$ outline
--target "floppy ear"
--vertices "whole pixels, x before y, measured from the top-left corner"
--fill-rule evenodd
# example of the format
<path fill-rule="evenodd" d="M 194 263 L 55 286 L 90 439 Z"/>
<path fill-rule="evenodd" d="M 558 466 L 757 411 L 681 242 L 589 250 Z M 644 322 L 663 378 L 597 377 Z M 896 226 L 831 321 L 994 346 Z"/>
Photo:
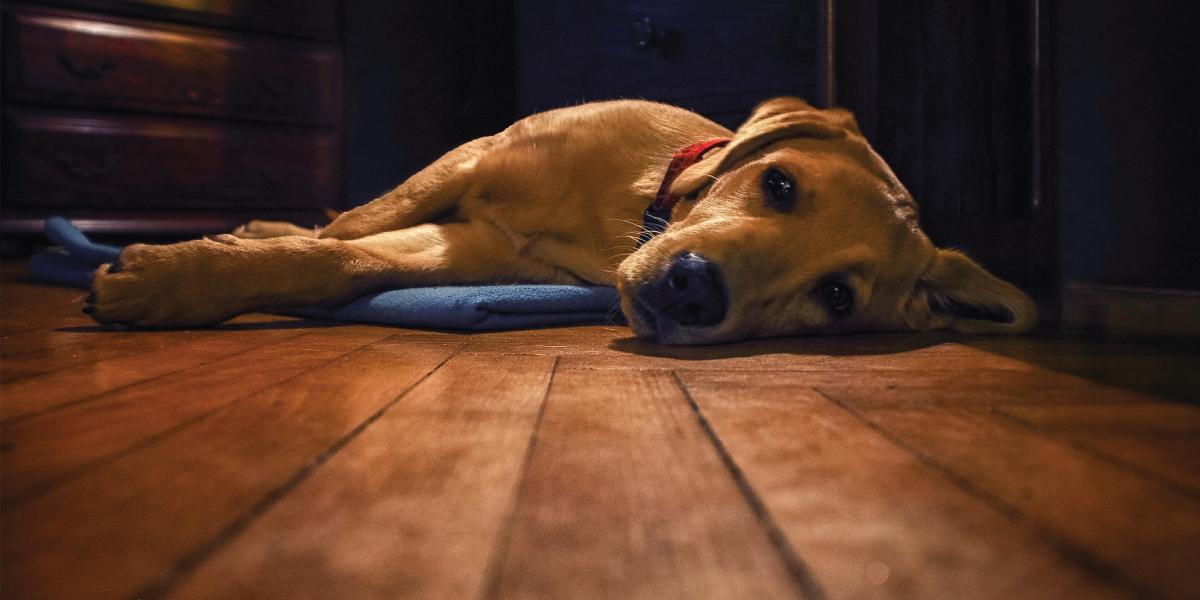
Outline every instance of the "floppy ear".
<path fill-rule="evenodd" d="M 802 99 L 793 97 L 778 97 L 763 102 L 756 106 L 747 120 L 739 127 L 730 143 L 716 152 L 709 158 L 684 171 L 673 183 L 671 192 L 676 195 L 687 196 L 695 194 L 711 182 L 716 175 L 727 170 L 739 161 L 764 146 L 783 139 L 794 138 L 837 139 L 851 134 L 862 136 L 851 112 L 839 108 L 823 109 L 815 108 Z"/>
<path fill-rule="evenodd" d="M 1017 334 L 1030 330 L 1037 322 L 1037 307 L 1030 298 L 1014 286 L 992 275 L 968 257 L 958 251 L 938 249 L 934 262 L 918 283 L 918 287 L 925 295 L 934 325 L 966 333 L 996 333 Z"/>

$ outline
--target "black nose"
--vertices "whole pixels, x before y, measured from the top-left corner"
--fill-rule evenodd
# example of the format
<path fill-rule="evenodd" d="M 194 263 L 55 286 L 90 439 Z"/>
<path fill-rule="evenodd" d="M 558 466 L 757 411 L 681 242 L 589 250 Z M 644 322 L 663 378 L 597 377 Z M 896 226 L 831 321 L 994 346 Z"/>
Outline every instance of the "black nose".
<path fill-rule="evenodd" d="M 723 321 L 727 310 L 727 294 L 716 264 L 697 254 L 688 252 L 676 257 L 665 274 L 654 282 L 644 287 L 639 293 L 639 298 L 643 304 L 657 315 L 669 319 L 682 326 L 711 326 Z"/>

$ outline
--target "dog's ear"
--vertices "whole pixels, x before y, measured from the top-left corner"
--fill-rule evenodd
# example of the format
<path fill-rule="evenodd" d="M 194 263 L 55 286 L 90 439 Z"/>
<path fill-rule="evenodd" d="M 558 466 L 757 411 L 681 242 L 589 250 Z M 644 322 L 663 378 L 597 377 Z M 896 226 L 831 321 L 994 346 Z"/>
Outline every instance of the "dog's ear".
<path fill-rule="evenodd" d="M 736 163 L 762 147 L 783 139 L 794 138 L 834 139 L 852 135 L 861 137 L 861 133 L 852 113 L 841 108 L 819 109 L 799 98 L 791 97 L 778 97 L 760 103 L 752 112 L 749 118 L 739 127 L 730 143 L 714 153 L 711 157 L 684 171 L 675 181 L 672 187 L 672 194 L 687 196 L 696 194 L 719 174 L 733 167 Z"/>
<path fill-rule="evenodd" d="M 838 137 L 847 132 L 862 136 L 858 125 L 852 113 L 845 109 L 836 107 L 824 109 L 814 107 L 805 100 L 795 97 L 777 97 L 762 102 L 755 107 L 748 119 L 737 129 L 737 137 L 752 137 L 767 130 L 773 130 L 784 124 L 793 125 L 802 121 L 810 123 L 809 127 L 813 135 L 803 135 L 799 137 L 817 137 L 821 138 Z"/>
<path fill-rule="evenodd" d="M 992 275 L 964 254 L 954 250 L 938 250 L 935 260 L 918 282 L 917 291 L 923 295 L 931 315 L 932 328 L 944 328 L 967 333 L 1003 333 L 1014 334 L 1029 331 L 1037 322 L 1037 307 L 1028 296 L 1014 286 Z"/>

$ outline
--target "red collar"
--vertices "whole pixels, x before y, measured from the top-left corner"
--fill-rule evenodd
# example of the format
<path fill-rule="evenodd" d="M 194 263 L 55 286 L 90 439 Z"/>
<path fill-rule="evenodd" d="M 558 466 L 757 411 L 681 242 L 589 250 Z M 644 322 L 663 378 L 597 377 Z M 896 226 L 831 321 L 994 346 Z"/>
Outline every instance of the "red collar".
<path fill-rule="evenodd" d="M 709 150 L 728 144 L 730 138 L 715 138 L 686 146 L 674 154 L 653 203 L 644 211 L 642 232 L 639 238 L 639 246 L 647 242 L 651 238 L 665 230 L 670 220 L 673 207 L 678 203 L 680 196 L 671 194 L 670 189 L 678 175 L 691 166 L 700 161 Z"/>

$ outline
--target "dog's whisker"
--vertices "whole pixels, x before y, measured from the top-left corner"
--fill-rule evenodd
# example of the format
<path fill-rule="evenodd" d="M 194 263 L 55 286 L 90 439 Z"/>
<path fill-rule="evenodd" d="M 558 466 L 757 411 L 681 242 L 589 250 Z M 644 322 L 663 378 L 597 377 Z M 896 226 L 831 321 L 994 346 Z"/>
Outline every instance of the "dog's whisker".
<path fill-rule="evenodd" d="M 615 218 L 610 218 L 609 221 L 615 221 L 623 223 L 632 226 L 637 227 L 641 227 L 642 223 L 627 219 Z"/>

